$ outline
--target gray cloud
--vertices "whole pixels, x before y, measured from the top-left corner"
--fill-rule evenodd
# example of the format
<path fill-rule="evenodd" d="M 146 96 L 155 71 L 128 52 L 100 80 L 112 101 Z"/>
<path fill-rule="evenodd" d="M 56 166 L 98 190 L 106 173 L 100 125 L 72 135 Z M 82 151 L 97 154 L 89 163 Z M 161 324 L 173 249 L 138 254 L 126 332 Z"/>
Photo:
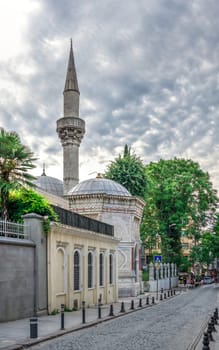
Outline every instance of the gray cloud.
<path fill-rule="evenodd" d="M 81 97 L 81 116 L 86 122 L 86 132 L 80 150 L 81 177 L 86 178 L 89 172 L 100 171 L 123 149 L 125 143 L 129 143 L 145 163 L 163 158 L 184 157 L 198 161 L 203 169 L 209 172 L 215 187 L 219 189 L 218 174 L 219 95 L 219 27 L 218 22 L 219 8 L 216 0 L 200 1 L 169 0 L 168 5 L 164 0 L 136 1 L 127 0 L 93 1 L 83 0 L 77 1 L 40 0 L 41 11 L 31 15 L 25 37 L 28 48 L 28 56 L 20 54 L 7 62 L 0 62 L 0 73 L 6 84 L 0 87 L 1 98 L 0 107 L 1 125 L 8 129 L 16 130 L 22 137 L 25 143 L 41 158 L 38 163 L 39 168 L 46 157 L 48 174 L 50 167 L 62 168 L 62 149 L 56 133 L 56 120 L 62 116 L 62 98 L 69 48 L 69 40 L 72 36 Z M 24 62 L 26 67 L 32 67 L 32 73 L 27 76 L 13 67 L 20 66 Z M 14 83 L 15 90 L 9 88 Z"/>

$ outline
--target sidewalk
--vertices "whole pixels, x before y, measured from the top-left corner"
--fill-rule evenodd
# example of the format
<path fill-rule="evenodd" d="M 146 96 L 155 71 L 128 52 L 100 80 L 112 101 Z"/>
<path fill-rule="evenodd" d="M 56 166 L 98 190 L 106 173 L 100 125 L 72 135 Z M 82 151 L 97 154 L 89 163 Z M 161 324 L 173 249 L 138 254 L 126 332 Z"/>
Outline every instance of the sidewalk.
<path fill-rule="evenodd" d="M 30 337 L 30 318 L 2 323 L 0 323 L 0 349 L 9 350 L 16 350 L 36 344 L 83 328 L 90 327 L 98 323 L 107 321 L 113 317 L 109 316 L 110 312 L 110 305 L 101 305 L 101 318 L 98 318 L 98 307 L 85 308 L 85 324 L 82 323 L 82 310 L 69 312 L 64 312 L 64 330 L 61 330 L 61 314 L 53 315 L 47 315 L 38 317 L 38 337 L 34 339 Z M 150 307 L 152 306 L 152 296 L 156 304 L 162 301 L 156 299 L 156 293 L 144 293 L 146 294 L 136 297 L 131 297 L 119 299 L 118 302 L 113 304 L 113 312 L 115 317 L 120 317 L 127 313 L 134 312 L 143 308 Z M 125 313 L 121 311 L 121 305 L 122 301 L 124 304 Z M 134 303 L 134 310 L 130 309 L 132 300 Z M 149 297 L 149 305 L 146 304 L 146 298 Z M 140 298 L 142 306 L 138 303 Z M 160 295 L 159 293 L 158 299 L 160 299 Z"/>

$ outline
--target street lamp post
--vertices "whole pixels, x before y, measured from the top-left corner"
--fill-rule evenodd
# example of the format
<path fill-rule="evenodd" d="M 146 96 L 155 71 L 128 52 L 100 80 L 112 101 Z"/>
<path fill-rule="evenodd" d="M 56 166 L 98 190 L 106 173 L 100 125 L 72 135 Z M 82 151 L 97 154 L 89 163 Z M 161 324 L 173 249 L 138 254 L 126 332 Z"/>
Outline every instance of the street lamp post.
<path fill-rule="evenodd" d="M 171 291 L 171 264 L 169 264 L 169 288 Z"/>
<path fill-rule="evenodd" d="M 158 263 L 156 263 L 156 273 L 157 287 L 156 300 L 158 300 L 158 286 L 159 274 L 160 264 Z"/>
<path fill-rule="evenodd" d="M 162 257 L 161 255 L 157 255 L 159 256 L 154 256 L 154 261 L 156 270 L 156 274 L 157 288 L 156 298 L 158 301 L 158 295 L 159 281 L 159 277 L 160 265 Z M 159 244 L 160 236 L 157 232 L 156 234 L 156 248 L 159 249 Z"/>
<path fill-rule="evenodd" d="M 171 277 L 172 273 L 171 269 L 172 271 L 171 266 L 172 260 L 169 264 L 169 272 L 168 270 L 169 274 L 169 287 L 170 291 L 172 287 L 171 284 Z M 168 231 L 169 237 L 171 232 L 171 227 L 176 226 L 176 224 L 174 223 L 169 225 L 168 226 Z"/>

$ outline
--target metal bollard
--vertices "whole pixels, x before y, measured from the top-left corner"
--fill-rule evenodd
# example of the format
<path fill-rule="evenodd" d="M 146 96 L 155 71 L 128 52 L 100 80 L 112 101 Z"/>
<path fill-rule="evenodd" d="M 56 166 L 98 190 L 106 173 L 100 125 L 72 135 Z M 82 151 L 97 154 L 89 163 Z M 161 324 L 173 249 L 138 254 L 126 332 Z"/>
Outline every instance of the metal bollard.
<path fill-rule="evenodd" d="M 64 330 L 64 311 L 65 305 L 63 304 L 61 304 L 61 330 Z"/>
<path fill-rule="evenodd" d="M 98 318 L 101 319 L 101 299 L 98 299 Z"/>
<path fill-rule="evenodd" d="M 174 291 L 174 295 L 176 295 L 176 290 L 174 288 L 173 293 Z"/>
<path fill-rule="evenodd" d="M 152 304 L 155 304 L 155 300 L 153 295 L 152 298 Z"/>
<path fill-rule="evenodd" d="M 212 331 L 211 324 L 209 321 L 207 330 L 208 336 L 209 341 L 214 341 L 214 339 L 212 335 Z"/>
<path fill-rule="evenodd" d="M 149 305 L 149 297 L 146 297 L 146 305 Z"/>
<path fill-rule="evenodd" d="M 213 315 L 214 319 L 214 324 L 218 325 L 218 320 L 217 322 L 218 319 L 218 317 L 215 310 Z"/>
<path fill-rule="evenodd" d="M 217 321 L 219 319 L 218 316 L 218 308 L 215 308 L 215 314 L 217 318 Z"/>
<path fill-rule="evenodd" d="M 85 301 L 82 301 L 82 324 L 85 324 L 86 323 L 86 319 L 85 306 Z"/>
<path fill-rule="evenodd" d="M 215 322 L 214 317 L 211 317 L 211 322 L 210 320 L 211 324 L 211 327 L 213 332 L 217 332 L 216 328 L 215 327 Z"/>
<path fill-rule="evenodd" d="M 37 338 L 38 336 L 38 319 L 36 318 L 31 318 L 30 321 L 30 338 Z"/>
<path fill-rule="evenodd" d="M 125 309 L 124 302 L 121 302 L 121 306 L 120 313 L 124 313 L 125 311 Z"/>
<path fill-rule="evenodd" d="M 173 292 L 172 288 L 170 292 L 171 296 L 173 296 Z"/>
<path fill-rule="evenodd" d="M 166 293 L 165 291 L 164 293 L 164 299 L 166 299 L 167 298 Z"/>
<path fill-rule="evenodd" d="M 113 317 L 114 316 L 113 307 L 113 303 L 112 305 L 111 303 L 110 308 L 109 316 Z"/>
<path fill-rule="evenodd" d="M 139 302 L 139 307 L 142 307 L 142 299 L 140 297 Z"/>
<path fill-rule="evenodd" d="M 168 297 L 170 297 L 170 291 L 168 289 L 167 296 Z"/>
<path fill-rule="evenodd" d="M 134 300 L 131 300 L 131 305 L 130 309 L 133 310 L 134 310 Z"/>
<path fill-rule="evenodd" d="M 209 333 L 205 332 L 203 338 L 203 343 L 202 341 L 203 345 L 203 346 L 202 350 L 210 350 L 209 343 L 208 334 Z"/>
<path fill-rule="evenodd" d="M 164 300 L 163 299 L 163 295 L 161 293 L 160 295 L 160 301 Z"/>

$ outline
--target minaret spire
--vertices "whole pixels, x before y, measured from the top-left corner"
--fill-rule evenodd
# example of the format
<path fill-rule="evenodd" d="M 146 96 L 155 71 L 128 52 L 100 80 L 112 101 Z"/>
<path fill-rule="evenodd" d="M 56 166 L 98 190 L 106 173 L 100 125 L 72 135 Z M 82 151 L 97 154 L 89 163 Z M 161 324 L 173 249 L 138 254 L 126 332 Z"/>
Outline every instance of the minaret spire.
<path fill-rule="evenodd" d="M 70 190 L 79 182 L 79 150 L 80 144 L 85 132 L 85 121 L 79 118 L 79 104 L 80 94 L 78 84 L 73 52 L 72 39 L 70 39 L 70 50 L 68 63 L 65 84 L 63 95 L 64 95 L 64 117 L 57 120 L 57 132 L 61 141 L 63 149 L 63 169 L 64 191 L 64 195 L 67 195 Z"/>
<path fill-rule="evenodd" d="M 70 51 L 68 65 L 65 85 L 64 92 L 70 90 L 72 90 L 77 92 L 80 94 L 78 86 L 77 76 L 75 66 L 74 57 L 73 52 L 72 39 L 70 39 Z"/>
<path fill-rule="evenodd" d="M 74 116 L 78 117 L 79 115 L 79 102 L 80 94 L 78 84 L 76 71 L 73 51 L 72 40 L 71 38 L 70 45 L 70 50 L 68 63 L 66 77 L 64 90 L 63 95 L 64 93 L 64 117 L 70 117 Z"/>

